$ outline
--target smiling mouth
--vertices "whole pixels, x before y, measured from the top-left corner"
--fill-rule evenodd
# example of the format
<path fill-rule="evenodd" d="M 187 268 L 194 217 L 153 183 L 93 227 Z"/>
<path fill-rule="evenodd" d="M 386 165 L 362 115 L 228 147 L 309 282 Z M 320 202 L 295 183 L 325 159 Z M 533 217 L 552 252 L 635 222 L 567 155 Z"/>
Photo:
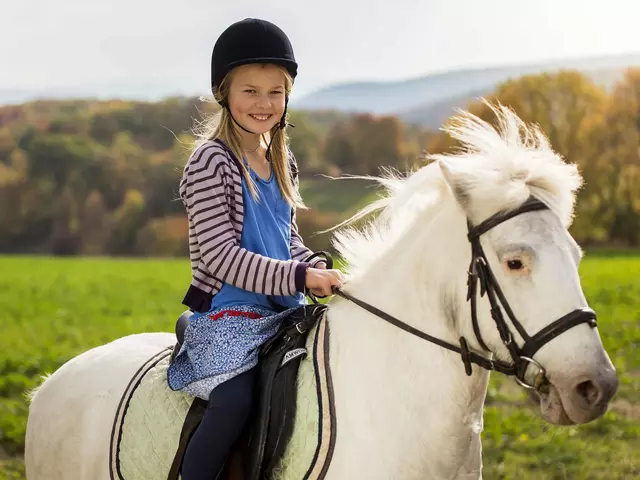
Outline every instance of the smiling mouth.
<path fill-rule="evenodd" d="M 271 114 L 249 114 L 250 117 L 254 120 L 260 122 L 264 122 L 269 120 L 273 115 Z"/>

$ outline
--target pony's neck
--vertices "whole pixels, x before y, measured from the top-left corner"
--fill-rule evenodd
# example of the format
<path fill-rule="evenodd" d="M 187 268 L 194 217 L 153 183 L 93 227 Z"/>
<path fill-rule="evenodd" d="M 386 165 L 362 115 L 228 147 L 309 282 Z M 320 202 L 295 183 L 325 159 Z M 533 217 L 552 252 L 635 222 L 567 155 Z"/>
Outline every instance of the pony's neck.
<path fill-rule="evenodd" d="M 335 299 L 330 309 L 331 357 L 338 429 L 336 455 L 332 467 L 339 478 L 478 478 L 480 466 L 480 433 L 482 426 L 482 410 L 489 374 L 475 367 L 473 376 L 467 377 L 459 356 L 399 329 L 346 300 Z M 429 250 L 419 232 L 408 231 L 398 243 L 344 287 L 348 292 L 423 331 L 455 344 L 459 342 L 450 315 L 464 308 L 464 296 L 442 299 L 456 289 L 447 288 L 446 281 L 459 278 L 442 270 L 425 271 L 438 265 L 449 265 L 450 269 L 463 268 L 460 259 L 452 258 L 447 261 L 443 257 L 457 250 Z M 449 238 L 449 246 L 457 243 Z"/>

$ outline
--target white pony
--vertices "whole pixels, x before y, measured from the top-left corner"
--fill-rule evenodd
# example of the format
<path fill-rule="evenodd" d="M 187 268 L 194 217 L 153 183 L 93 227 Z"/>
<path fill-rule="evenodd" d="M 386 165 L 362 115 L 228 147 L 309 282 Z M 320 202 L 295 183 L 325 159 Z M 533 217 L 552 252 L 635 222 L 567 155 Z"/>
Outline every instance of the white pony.
<path fill-rule="evenodd" d="M 477 296 L 477 320 L 480 336 L 490 351 L 485 350 L 475 334 L 467 296 L 467 274 L 472 253 L 468 238 L 468 220 L 475 226 L 498 212 L 517 209 L 532 195 L 549 208 L 526 211 L 489 229 L 480 239 L 488 263 L 516 318 L 531 335 L 571 312 L 587 308 L 577 272 L 582 252 L 566 230 L 571 223 L 575 193 L 582 181 L 575 166 L 561 161 L 538 129 L 525 126 L 512 111 L 500 106 L 493 108 L 501 123 L 498 129 L 465 112 L 447 130 L 467 148 L 453 156 L 432 156 L 434 161 L 403 179 L 396 175 L 378 179 L 390 193 L 363 211 L 381 210 L 380 215 L 363 230 L 349 229 L 335 234 L 335 245 L 349 266 L 345 292 L 380 309 L 419 330 L 457 346 L 464 336 L 471 352 L 508 363 L 513 359 L 491 316 L 487 297 Z M 334 297 L 328 310 L 332 370 L 338 432 L 327 479 L 477 479 L 482 477 L 481 432 L 489 372 L 473 364 L 473 374 L 467 375 L 460 355 L 408 333 L 344 298 Z M 29 480 L 107 480 L 110 431 L 119 400 L 129 380 L 143 362 L 176 339 L 170 333 L 145 333 L 126 337 L 88 351 L 67 362 L 33 392 L 27 429 L 25 459 Z M 544 342 L 532 363 L 545 369 L 548 382 L 539 389 L 541 416 L 553 424 L 581 424 L 602 417 L 617 388 L 616 372 L 593 325 L 579 324 Z M 516 345 L 522 348 L 523 338 L 507 320 Z M 526 383 L 534 383 L 535 368 L 527 369 Z"/>

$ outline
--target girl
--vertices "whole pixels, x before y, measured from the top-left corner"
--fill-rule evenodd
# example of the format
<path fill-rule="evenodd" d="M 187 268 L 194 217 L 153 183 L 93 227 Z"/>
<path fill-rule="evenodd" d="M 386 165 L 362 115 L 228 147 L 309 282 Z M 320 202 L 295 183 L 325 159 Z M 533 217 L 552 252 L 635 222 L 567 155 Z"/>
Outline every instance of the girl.
<path fill-rule="evenodd" d="M 199 144 L 187 162 L 180 185 L 180 195 L 188 213 L 192 280 L 183 302 L 195 312 L 186 331 L 183 346 L 167 371 L 170 387 L 208 400 L 208 407 L 186 450 L 181 472 L 183 480 L 214 479 L 219 477 L 232 447 L 241 433 L 251 409 L 255 367 L 259 347 L 276 332 L 282 318 L 304 302 L 305 288 L 319 296 L 330 295 L 333 287 L 341 287 L 343 279 L 340 270 L 328 270 L 319 258 L 311 264 L 305 261 L 312 253 L 303 243 L 297 231 L 295 209 L 304 205 L 299 197 L 296 162 L 287 145 L 286 128 L 287 102 L 298 69 L 290 41 L 280 28 L 264 20 L 246 19 L 230 26 L 221 34 L 214 47 L 212 58 L 212 92 L 222 108 L 205 127 Z"/>

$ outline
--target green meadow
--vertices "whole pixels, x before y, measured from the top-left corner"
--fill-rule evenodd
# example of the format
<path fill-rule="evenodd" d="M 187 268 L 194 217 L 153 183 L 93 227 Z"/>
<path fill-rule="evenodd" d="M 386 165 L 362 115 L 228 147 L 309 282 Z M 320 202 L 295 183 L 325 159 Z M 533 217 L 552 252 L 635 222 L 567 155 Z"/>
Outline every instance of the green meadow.
<path fill-rule="evenodd" d="M 183 309 L 180 302 L 189 281 L 189 264 L 187 259 L 121 259 L 26 257 L 0 256 L 0 479 L 24 479 L 22 457 L 28 408 L 24 393 L 37 385 L 41 375 L 53 371 L 69 359 L 85 350 L 128 334 L 146 331 L 171 331 L 176 317 Z M 612 407 L 602 419 L 583 426 L 555 428 L 541 420 L 529 398 L 509 380 L 492 374 L 485 413 L 485 430 L 483 434 L 484 479 L 627 479 L 640 477 L 640 357 L 637 350 L 640 346 L 640 253 L 588 252 L 581 266 L 581 277 L 587 298 L 599 317 L 599 329 L 605 346 L 619 372 L 620 388 Z"/>

